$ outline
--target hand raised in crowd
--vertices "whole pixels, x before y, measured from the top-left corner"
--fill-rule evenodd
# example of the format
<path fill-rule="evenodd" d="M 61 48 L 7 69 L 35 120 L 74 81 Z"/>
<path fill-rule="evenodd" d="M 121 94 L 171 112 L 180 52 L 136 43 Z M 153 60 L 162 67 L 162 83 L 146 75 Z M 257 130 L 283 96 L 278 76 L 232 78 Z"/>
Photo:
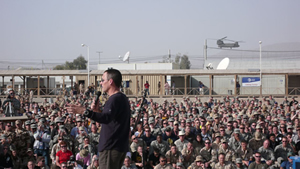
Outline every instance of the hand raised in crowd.
<path fill-rule="evenodd" d="M 67 103 L 65 106 L 66 110 L 67 108 L 68 113 L 77 114 L 83 114 L 86 109 L 86 108 L 79 105 L 76 105 Z"/>

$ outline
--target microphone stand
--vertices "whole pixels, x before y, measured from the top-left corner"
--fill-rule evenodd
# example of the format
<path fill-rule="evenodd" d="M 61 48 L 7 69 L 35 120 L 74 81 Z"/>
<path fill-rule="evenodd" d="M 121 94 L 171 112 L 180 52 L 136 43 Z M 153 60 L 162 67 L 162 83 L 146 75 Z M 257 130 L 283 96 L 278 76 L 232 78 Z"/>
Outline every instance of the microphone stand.
<path fill-rule="evenodd" d="M 140 121 L 142 122 L 141 126 L 142 124 L 142 129 L 144 129 L 144 124 L 143 117 L 141 117 L 143 113 L 141 112 L 144 110 L 143 106 L 145 101 L 146 95 L 147 97 L 147 93 L 144 89 L 144 93 L 142 97 L 142 101 L 140 105 L 139 104 L 138 113 L 137 121 L 135 122 L 134 129 L 136 129 L 138 122 Z M 143 148 L 142 155 L 142 162 L 143 166 L 142 168 L 144 169 L 145 165 L 144 154 L 145 156 L 144 151 L 145 153 L 144 146 L 144 141 L 142 137 L 142 150 Z M 141 134 L 144 135 L 144 133 Z"/>

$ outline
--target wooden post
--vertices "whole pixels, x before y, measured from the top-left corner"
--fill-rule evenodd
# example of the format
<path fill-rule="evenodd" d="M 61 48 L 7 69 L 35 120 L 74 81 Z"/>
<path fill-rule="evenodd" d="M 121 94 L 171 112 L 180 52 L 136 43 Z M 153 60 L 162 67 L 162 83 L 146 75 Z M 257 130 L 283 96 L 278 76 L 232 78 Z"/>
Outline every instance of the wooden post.
<path fill-rule="evenodd" d="M 45 96 L 47 94 L 48 96 L 50 89 L 49 91 L 50 85 L 50 78 L 51 77 L 47 76 L 47 84 Z"/>
<path fill-rule="evenodd" d="M 63 76 L 63 87 L 62 87 L 64 91 L 65 87 L 65 76 Z"/>
<path fill-rule="evenodd" d="M 288 90 L 289 86 L 288 85 L 289 77 L 287 73 L 285 76 L 285 85 L 286 91 L 285 92 L 285 96 L 288 96 L 289 94 L 289 88 Z"/>
<path fill-rule="evenodd" d="M 213 89 L 212 83 L 213 79 L 213 75 L 209 75 L 210 84 L 209 85 L 209 95 L 211 98 L 212 94 L 212 87 Z"/>
<path fill-rule="evenodd" d="M 26 80 L 26 76 L 23 76 L 23 89 L 22 94 L 25 94 L 25 90 Z"/>
<path fill-rule="evenodd" d="M 163 88 L 164 90 L 163 85 L 164 87 L 163 77 L 164 76 L 160 75 L 160 81 L 161 85 L 160 89 L 160 93 L 159 94 L 161 99 L 163 96 L 163 92 L 164 94 Z"/>
<path fill-rule="evenodd" d="M 237 96 L 237 90 L 236 86 L 237 80 L 237 75 L 235 73 L 235 80 L 234 89 L 235 93 L 234 91 L 234 96 Z"/>
<path fill-rule="evenodd" d="M 138 84 L 139 80 L 138 82 L 138 76 L 136 74 L 135 78 L 136 78 L 135 91 L 135 96 L 138 97 L 138 88 L 139 82 Z"/>
<path fill-rule="evenodd" d="M 38 97 L 40 97 L 40 76 L 38 76 L 38 80 L 37 93 Z"/>
<path fill-rule="evenodd" d="M 184 85 L 185 85 L 184 90 L 184 94 L 186 97 L 187 93 L 187 75 L 184 75 Z"/>
<path fill-rule="evenodd" d="M 16 92 L 14 88 L 14 83 L 15 85 L 14 80 L 14 74 L 12 77 L 12 89 Z"/>

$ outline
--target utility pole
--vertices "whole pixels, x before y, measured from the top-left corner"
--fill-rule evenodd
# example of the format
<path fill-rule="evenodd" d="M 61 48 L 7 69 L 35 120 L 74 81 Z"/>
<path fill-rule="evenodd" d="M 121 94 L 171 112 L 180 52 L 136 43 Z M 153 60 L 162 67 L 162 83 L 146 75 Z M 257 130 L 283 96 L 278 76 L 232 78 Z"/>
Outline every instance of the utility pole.
<path fill-rule="evenodd" d="M 101 51 L 100 51 L 95 52 L 99 54 L 99 65 L 100 63 L 100 54 L 104 52 Z"/>

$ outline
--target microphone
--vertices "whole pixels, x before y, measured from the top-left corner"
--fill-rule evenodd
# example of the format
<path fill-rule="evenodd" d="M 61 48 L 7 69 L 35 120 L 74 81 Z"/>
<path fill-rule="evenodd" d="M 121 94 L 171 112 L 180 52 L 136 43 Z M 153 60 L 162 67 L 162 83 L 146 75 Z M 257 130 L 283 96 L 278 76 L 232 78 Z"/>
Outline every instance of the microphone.
<path fill-rule="evenodd" d="M 101 93 L 99 90 L 96 94 L 95 105 L 98 103 L 100 95 L 101 95 Z M 93 111 L 89 109 L 86 109 L 84 113 L 82 114 L 86 117 L 88 117 L 88 115 Z"/>
<path fill-rule="evenodd" d="M 101 94 L 101 92 L 99 90 L 96 94 L 95 104 L 97 104 L 99 100 L 99 98 Z"/>

